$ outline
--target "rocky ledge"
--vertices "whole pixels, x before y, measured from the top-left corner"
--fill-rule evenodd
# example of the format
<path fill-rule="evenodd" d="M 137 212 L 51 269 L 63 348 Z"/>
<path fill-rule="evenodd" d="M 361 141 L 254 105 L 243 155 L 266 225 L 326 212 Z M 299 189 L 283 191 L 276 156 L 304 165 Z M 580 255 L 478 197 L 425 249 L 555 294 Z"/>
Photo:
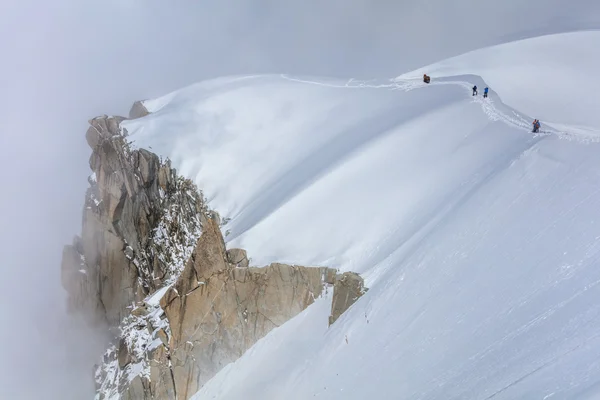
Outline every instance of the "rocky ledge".
<path fill-rule="evenodd" d="M 114 338 L 96 369 L 97 399 L 188 399 L 224 366 L 236 360 L 258 340 L 302 311 L 324 292 L 324 287 L 333 286 L 332 323 L 365 292 L 363 279 L 355 273 L 337 274 L 334 269 L 280 264 L 276 263 L 259 268 L 251 266 L 244 249 L 227 249 L 222 235 L 219 215 L 208 208 L 202 194 L 192 182 L 179 176 L 169 162 L 144 149 L 132 149 L 120 127 L 123 117 L 102 116 L 91 120 L 86 137 L 92 151 L 90 166 L 92 170 L 83 213 L 82 234 L 63 250 L 62 275 L 63 285 L 69 294 L 68 306 L 72 313 L 81 315 L 99 329 L 109 329 Z M 142 117 L 148 113 L 139 101 L 132 108 L 130 117 Z"/>

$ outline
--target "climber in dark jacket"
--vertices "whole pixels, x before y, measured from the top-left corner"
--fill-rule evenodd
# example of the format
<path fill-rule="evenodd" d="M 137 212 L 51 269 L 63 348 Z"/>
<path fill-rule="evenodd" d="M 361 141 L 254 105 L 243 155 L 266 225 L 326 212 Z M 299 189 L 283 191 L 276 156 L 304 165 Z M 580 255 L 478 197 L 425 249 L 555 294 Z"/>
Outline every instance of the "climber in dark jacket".
<path fill-rule="evenodd" d="M 473 89 L 473 96 L 476 96 L 477 94 L 477 86 L 475 86 L 477 85 L 473 86 L 472 91 Z"/>

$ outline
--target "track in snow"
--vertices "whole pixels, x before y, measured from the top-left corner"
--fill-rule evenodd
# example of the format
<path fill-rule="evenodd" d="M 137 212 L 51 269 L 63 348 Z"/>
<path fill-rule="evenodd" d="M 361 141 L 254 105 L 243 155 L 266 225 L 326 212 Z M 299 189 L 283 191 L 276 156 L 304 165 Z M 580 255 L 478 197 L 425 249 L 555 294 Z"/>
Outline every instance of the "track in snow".
<path fill-rule="evenodd" d="M 330 87 L 354 89 L 381 89 L 410 91 L 440 85 L 454 85 L 463 87 L 468 95 L 481 106 L 483 112 L 493 121 L 501 121 L 515 128 L 526 131 L 536 137 L 555 136 L 567 140 L 573 140 L 583 143 L 595 143 L 600 142 L 600 132 L 587 128 L 572 127 L 561 124 L 542 124 L 546 127 L 538 133 L 531 132 L 533 118 L 520 113 L 501 101 L 497 104 L 494 98 L 499 98 L 496 92 L 490 89 L 488 98 L 484 99 L 482 95 L 472 96 L 472 86 L 477 85 L 479 89 L 487 86 L 485 82 L 481 77 L 474 75 L 463 75 L 437 78 L 427 85 L 420 79 L 401 79 L 397 78 L 380 84 L 351 79 L 344 85 L 300 79 L 283 74 L 280 76 L 287 80 L 304 83 Z"/>

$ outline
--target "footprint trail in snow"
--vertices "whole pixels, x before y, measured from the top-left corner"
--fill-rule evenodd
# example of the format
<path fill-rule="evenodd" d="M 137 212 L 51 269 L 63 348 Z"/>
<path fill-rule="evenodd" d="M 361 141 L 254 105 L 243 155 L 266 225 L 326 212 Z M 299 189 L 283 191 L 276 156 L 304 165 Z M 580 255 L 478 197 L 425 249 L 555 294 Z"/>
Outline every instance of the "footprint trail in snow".
<path fill-rule="evenodd" d="M 593 143 L 600 142 L 600 133 L 590 128 L 579 128 L 561 124 L 552 124 L 548 125 L 538 133 L 531 132 L 533 118 L 524 116 L 515 110 L 500 101 L 498 106 L 492 97 L 484 98 L 480 95 L 472 96 L 471 92 L 474 84 L 485 87 L 483 81 L 478 76 L 464 76 L 481 82 L 475 83 L 465 80 L 458 80 L 452 77 L 432 79 L 431 83 L 427 84 L 418 79 L 393 79 L 384 83 L 372 83 L 373 81 L 364 81 L 351 79 L 344 85 L 334 84 L 303 79 L 283 74 L 280 76 L 287 80 L 303 83 L 332 87 L 354 89 L 380 89 L 410 91 L 438 85 L 456 85 L 464 88 L 466 93 L 477 103 L 481 106 L 483 112 L 493 121 L 501 121 L 509 125 L 528 132 L 536 137 L 549 136 L 553 135 L 566 140 L 573 140 L 584 143 Z M 551 125 L 559 126 L 559 129 Z"/>

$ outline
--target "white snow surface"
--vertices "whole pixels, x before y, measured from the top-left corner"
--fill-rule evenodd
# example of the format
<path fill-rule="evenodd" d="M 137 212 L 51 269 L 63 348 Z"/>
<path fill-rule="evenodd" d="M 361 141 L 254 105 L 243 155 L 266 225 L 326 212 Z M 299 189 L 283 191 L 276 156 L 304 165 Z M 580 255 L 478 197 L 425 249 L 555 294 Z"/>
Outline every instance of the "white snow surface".
<path fill-rule="evenodd" d="M 597 55 L 600 44 L 600 31 L 582 31 L 543 36 L 480 49 L 427 66 L 401 76 L 401 78 L 420 77 L 426 73 L 434 78 L 438 76 L 473 74 L 484 77 L 490 88 L 496 90 L 504 102 L 521 111 L 528 113 L 544 121 L 554 121 L 574 125 L 581 125 L 600 130 L 600 113 L 598 113 L 598 96 L 595 94 L 600 92 L 600 81 L 597 77 L 600 66 L 600 59 Z"/>
<path fill-rule="evenodd" d="M 523 41 L 479 51 L 495 61 L 495 68 L 479 66 L 470 70 L 467 65 L 473 54 L 449 60 L 429 69 L 431 85 L 420 83 L 421 70 L 386 82 L 350 82 L 283 76 L 235 77 L 197 84 L 146 104 L 152 115 L 123 123 L 137 145 L 169 157 L 180 173 L 195 180 L 210 201 L 210 206 L 232 220 L 226 225 L 228 246 L 246 248 L 255 266 L 275 261 L 330 266 L 362 273 L 371 289 L 328 330 L 326 326 L 328 303 L 322 300 L 265 337 L 236 363 L 223 370 L 198 393 L 195 399 L 431 399 L 600 398 L 600 376 L 600 149 L 597 116 L 582 117 L 569 101 L 580 101 L 561 80 L 598 63 L 591 52 L 579 59 L 562 56 L 583 40 L 580 35 L 566 34 Z M 515 61 L 532 50 L 564 65 L 551 73 L 540 74 L 537 64 Z M 488 71 L 494 82 L 489 100 L 471 96 L 471 85 L 486 86 Z M 553 117 L 550 124 L 542 118 L 542 134 L 530 133 L 531 120 L 542 115 Z M 586 42 L 600 44 L 600 32 L 585 32 Z M 538 98 L 524 82 L 546 88 Z M 505 92 L 519 107 L 503 99 Z"/>

